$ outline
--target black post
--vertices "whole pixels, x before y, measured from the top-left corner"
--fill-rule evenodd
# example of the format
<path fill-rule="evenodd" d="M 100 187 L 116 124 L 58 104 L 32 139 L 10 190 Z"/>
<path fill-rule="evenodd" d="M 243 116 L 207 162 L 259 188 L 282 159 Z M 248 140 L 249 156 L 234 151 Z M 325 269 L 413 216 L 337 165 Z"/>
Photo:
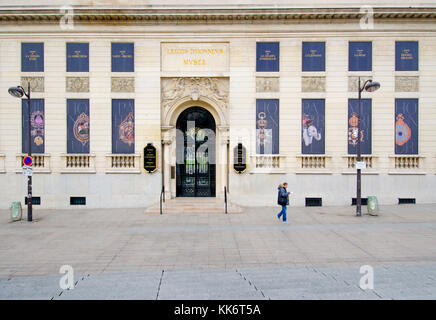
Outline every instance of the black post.
<path fill-rule="evenodd" d="M 362 92 L 360 77 L 358 79 L 358 122 L 357 143 L 357 162 L 361 162 L 361 120 L 360 122 L 361 116 L 361 90 Z M 357 186 L 356 207 L 356 216 L 361 216 L 361 170 L 359 167 L 357 170 Z"/>
<path fill-rule="evenodd" d="M 27 97 L 28 111 L 28 155 L 30 158 L 32 154 L 31 151 L 31 101 L 30 94 L 31 96 L 30 82 L 28 82 L 28 92 Z M 32 220 L 32 176 L 28 175 L 28 191 L 27 200 L 28 212 L 27 217 L 29 222 L 33 221 Z"/>
<path fill-rule="evenodd" d="M 227 206 L 227 193 L 226 186 L 224 186 L 224 191 L 225 205 L 225 211 L 226 215 L 228 213 Z"/>

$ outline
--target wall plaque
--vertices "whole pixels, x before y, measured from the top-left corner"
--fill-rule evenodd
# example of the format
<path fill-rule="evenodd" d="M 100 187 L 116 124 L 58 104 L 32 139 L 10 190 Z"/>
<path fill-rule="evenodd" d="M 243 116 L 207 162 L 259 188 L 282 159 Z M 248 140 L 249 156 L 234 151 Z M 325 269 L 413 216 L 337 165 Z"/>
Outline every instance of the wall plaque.
<path fill-rule="evenodd" d="M 302 72 L 306 72 L 325 71 L 325 42 L 303 42 L 302 47 Z"/>
<path fill-rule="evenodd" d="M 21 43 L 21 72 L 44 72 L 44 43 Z"/>
<path fill-rule="evenodd" d="M 418 71 L 418 41 L 396 41 L 396 71 Z"/>
<path fill-rule="evenodd" d="M 143 164 L 144 169 L 149 173 L 154 173 L 157 169 L 157 152 L 156 147 L 155 147 L 150 143 L 149 143 L 144 147 L 143 152 L 143 159 L 144 163 Z"/>
<path fill-rule="evenodd" d="M 241 144 L 243 143 L 238 143 L 238 144 L 234 149 L 234 164 L 233 166 L 235 171 L 239 174 L 241 174 L 245 172 L 247 168 L 246 157 L 246 148 Z"/>
<path fill-rule="evenodd" d="M 256 42 L 256 72 L 279 72 L 279 50 L 280 42 Z"/>
<path fill-rule="evenodd" d="M 67 50 L 66 55 L 67 72 L 89 72 L 89 43 L 67 43 L 66 50 Z"/>
<path fill-rule="evenodd" d="M 349 71 L 372 71 L 372 42 L 353 42 L 349 41 Z"/>
<path fill-rule="evenodd" d="M 134 72 L 134 43 L 112 43 L 111 50 L 112 50 L 112 54 L 111 58 L 112 62 L 112 72 Z"/>

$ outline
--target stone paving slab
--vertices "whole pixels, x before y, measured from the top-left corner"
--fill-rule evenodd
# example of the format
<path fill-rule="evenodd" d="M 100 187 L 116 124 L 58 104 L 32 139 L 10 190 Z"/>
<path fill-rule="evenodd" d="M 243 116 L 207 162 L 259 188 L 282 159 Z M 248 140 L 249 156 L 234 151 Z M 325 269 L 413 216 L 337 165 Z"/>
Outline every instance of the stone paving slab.
<path fill-rule="evenodd" d="M 436 205 L 416 205 L 412 206 L 381 206 L 379 217 L 366 216 L 355 217 L 354 207 L 289 208 L 290 225 L 281 223 L 275 217 L 277 208 L 244 208 L 244 213 L 236 215 L 196 213 L 145 215 L 142 209 L 96 209 L 44 210 L 34 207 L 35 222 L 22 221 L 10 223 L 8 210 L 0 210 L 0 299 L 23 298 L 48 299 L 53 296 L 61 299 L 124 298 L 147 299 L 176 297 L 194 299 L 224 299 L 226 295 L 235 299 L 250 297 L 254 299 L 296 297 L 327 299 L 331 296 L 384 299 L 411 297 L 436 298 Z M 79 281 L 76 289 L 61 294 L 59 268 L 65 264 L 73 266 L 76 274 L 88 277 Z M 364 295 L 358 287 L 360 277 L 359 268 L 363 265 L 373 265 L 376 283 L 374 292 Z"/>
<path fill-rule="evenodd" d="M 436 264 L 427 265 L 415 264 L 396 268 L 390 273 L 381 274 L 376 270 L 386 268 L 376 266 L 374 274 L 374 290 L 362 290 L 359 286 L 360 274 L 357 267 L 337 268 L 316 267 L 312 268 L 289 267 L 265 268 L 244 268 L 237 270 L 224 269 L 220 270 L 172 270 L 116 273 L 81 275 L 75 277 L 75 288 L 71 290 L 62 290 L 58 284 L 61 276 L 0 278 L 0 299 L 50 299 L 59 300 L 82 299 L 172 299 L 191 300 L 214 299 L 220 300 L 257 299 L 345 299 L 429 299 L 434 300 L 436 296 L 436 281 L 430 279 L 423 284 L 421 280 L 426 271 L 435 270 Z M 313 276 L 317 269 L 322 276 Z M 350 274 L 357 275 L 350 281 Z"/>

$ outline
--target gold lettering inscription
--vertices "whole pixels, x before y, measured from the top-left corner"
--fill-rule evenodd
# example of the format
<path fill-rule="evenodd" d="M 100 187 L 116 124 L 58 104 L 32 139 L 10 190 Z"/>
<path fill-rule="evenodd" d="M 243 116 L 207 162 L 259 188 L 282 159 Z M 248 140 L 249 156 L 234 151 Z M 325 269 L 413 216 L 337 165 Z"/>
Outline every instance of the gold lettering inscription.
<path fill-rule="evenodd" d="M 187 65 L 206 65 L 206 61 L 203 59 L 184 59 L 184 64 Z"/>
<path fill-rule="evenodd" d="M 321 53 L 317 53 L 317 50 L 315 49 L 311 49 L 310 52 L 311 53 L 305 54 L 305 57 L 310 57 L 308 58 L 315 57 L 322 57 L 322 54 Z"/>
<path fill-rule="evenodd" d="M 68 55 L 68 58 L 87 58 L 88 56 L 89 55 L 83 54 L 82 55 L 80 50 L 76 50 L 75 49 L 74 54 Z"/>
<path fill-rule="evenodd" d="M 357 53 L 354 54 L 355 57 L 366 57 L 366 53 L 363 52 L 363 49 L 357 49 Z"/>
<path fill-rule="evenodd" d="M 29 50 L 29 55 L 28 53 L 25 57 L 29 60 L 32 61 L 36 61 L 36 60 L 41 57 L 40 56 L 38 53 L 37 55 L 35 50 Z"/>
<path fill-rule="evenodd" d="M 112 55 L 113 58 L 132 58 L 133 56 L 128 54 L 127 55 L 125 50 L 120 50 L 120 54 Z"/>
<path fill-rule="evenodd" d="M 265 50 L 265 53 L 260 56 L 259 60 L 267 60 L 272 61 L 270 60 L 275 61 L 277 59 L 275 54 L 272 54 L 270 50 Z"/>
<path fill-rule="evenodd" d="M 404 49 L 402 53 L 401 52 L 401 56 L 400 59 L 403 60 L 412 60 L 414 58 L 412 52 L 411 54 L 410 49 Z"/>

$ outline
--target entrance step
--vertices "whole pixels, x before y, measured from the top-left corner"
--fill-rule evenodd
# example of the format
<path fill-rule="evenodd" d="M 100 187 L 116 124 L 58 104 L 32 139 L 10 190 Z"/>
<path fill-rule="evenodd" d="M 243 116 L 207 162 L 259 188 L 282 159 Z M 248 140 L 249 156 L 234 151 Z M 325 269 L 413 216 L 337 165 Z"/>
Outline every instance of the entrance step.
<path fill-rule="evenodd" d="M 225 213 L 225 205 L 224 200 L 213 197 L 183 197 L 177 198 L 169 199 L 162 203 L 162 209 L 164 214 L 167 213 Z M 241 213 L 243 212 L 241 207 L 232 203 L 228 202 L 227 205 L 227 213 Z M 160 213 L 160 204 L 159 202 L 145 209 L 145 213 Z"/>

